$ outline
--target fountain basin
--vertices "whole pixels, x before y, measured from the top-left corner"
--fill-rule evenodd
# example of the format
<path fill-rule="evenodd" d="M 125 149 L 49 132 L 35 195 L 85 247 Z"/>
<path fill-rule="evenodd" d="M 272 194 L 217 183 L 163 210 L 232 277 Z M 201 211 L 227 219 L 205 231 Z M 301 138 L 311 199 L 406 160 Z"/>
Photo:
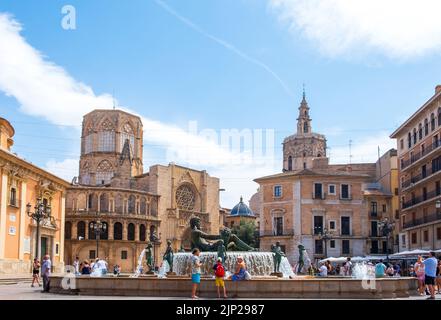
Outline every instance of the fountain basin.
<path fill-rule="evenodd" d="M 375 288 L 365 289 L 366 284 L 363 280 L 348 278 L 322 278 L 300 277 L 291 280 L 266 277 L 255 277 L 251 280 L 238 282 L 224 281 L 230 298 L 297 299 L 369 299 L 402 298 L 417 295 L 417 280 L 413 278 L 395 278 L 375 279 Z M 75 277 L 75 289 L 69 289 L 63 288 L 63 276 L 52 276 L 50 293 L 101 296 L 122 296 L 167 297 L 186 298 L 190 296 L 191 288 L 191 281 L 189 277 L 177 276 L 172 278 L 162 279 L 151 277 L 130 278 L 118 277 Z M 217 298 L 217 292 L 213 278 L 203 278 L 201 282 L 199 294 L 202 298 Z"/>

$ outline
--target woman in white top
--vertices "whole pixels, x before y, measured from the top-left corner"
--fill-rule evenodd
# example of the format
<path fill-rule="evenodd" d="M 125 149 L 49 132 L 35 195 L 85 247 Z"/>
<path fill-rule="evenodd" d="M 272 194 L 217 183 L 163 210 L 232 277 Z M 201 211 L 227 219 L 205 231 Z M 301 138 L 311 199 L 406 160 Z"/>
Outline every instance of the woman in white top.
<path fill-rule="evenodd" d="M 418 280 L 419 288 L 420 295 L 424 295 L 425 291 L 425 266 L 423 262 L 422 256 L 419 256 L 417 261 L 414 266 L 414 269 Z"/>

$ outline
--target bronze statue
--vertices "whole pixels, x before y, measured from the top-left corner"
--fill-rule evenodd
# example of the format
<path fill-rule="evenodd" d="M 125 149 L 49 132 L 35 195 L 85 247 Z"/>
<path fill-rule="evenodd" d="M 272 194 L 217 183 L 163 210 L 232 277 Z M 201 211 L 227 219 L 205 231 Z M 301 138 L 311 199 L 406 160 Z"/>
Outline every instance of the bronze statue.
<path fill-rule="evenodd" d="M 146 263 L 149 269 L 147 273 L 150 274 L 154 273 L 154 269 L 153 254 L 152 249 L 153 247 L 151 243 L 148 243 L 146 249 Z"/>
<path fill-rule="evenodd" d="M 282 257 L 286 257 L 285 253 L 281 250 L 280 243 L 281 242 L 276 242 L 276 244 L 275 245 L 271 245 L 271 250 L 273 254 L 274 266 L 274 272 L 275 274 L 279 274 L 280 272 L 280 266 L 282 258 Z"/>
<path fill-rule="evenodd" d="M 218 248 L 218 252 L 217 254 L 218 258 L 222 258 L 222 262 L 224 263 L 226 261 L 227 257 L 227 251 L 223 243 L 223 240 L 220 241 L 222 241 L 222 245 L 219 245 Z"/>
<path fill-rule="evenodd" d="M 191 233 L 191 243 L 192 249 L 197 248 L 203 251 L 214 252 L 218 251 L 220 246 L 225 246 L 226 250 L 251 251 L 256 251 L 256 249 L 252 248 L 242 241 L 234 234 L 233 234 L 229 228 L 225 228 L 222 230 L 220 235 L 211 235 L 204 233 L 201 229 L 200 222 L 201 224 L 200 218 L 196 217 L 192 217 L 190 221 Z M 214 242 L 206 241 L 210 240 Z"/>
<path fill-rule="evenodd" d="M 169 265 L 170 269 L 169 272 L 172 273 L 173 271 L 173 263 L 174 255 L 172 247 L 171 248 L 172 242 L 169 240 L 167 240 L 167 248 L 165 254 L 164 252 L 163 260 L 167 261 Z"/>
<path fill-rule="evenodd" d="M 301 274 L 304 267 L 305 263 L 304 261 L 304 257 L 305 247 L 302 245 L 298 245 L 299 253 L 299 257 L 298 264 L 297 273 Z"/>

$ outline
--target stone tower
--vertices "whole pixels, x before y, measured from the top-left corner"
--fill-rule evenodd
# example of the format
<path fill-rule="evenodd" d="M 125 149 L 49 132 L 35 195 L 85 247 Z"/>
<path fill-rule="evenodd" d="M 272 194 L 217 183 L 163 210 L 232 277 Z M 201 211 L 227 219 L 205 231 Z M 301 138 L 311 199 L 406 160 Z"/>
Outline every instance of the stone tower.
<path fill-rule="evenodd" d="M 319 158 L 326 158 L 326 139 L 324 135 L 313 133 L 312 128 L 312 120 L 310 117 L 310 109 L 307 102 L 305 92 L 303 92 L 303 97 L 299 109 L 299 115 L 297 121 L 297 133 L 286 138 L 283 143 L 283 170 L 288 171 L 308 169 L 311 169 L 313 165 L 313 160 Z"/>
<path fill-rule="evenodd" d="M 137 116 L 118 110 L 95 110 L 84 116 L 82 127 L 81 150 L 79 183 L 83 185 L 97 186 L 109 184 L 112 178 L 118 178 L 119 181 L 128 181 L 133 177 L 143 174 L 143 129 L 141 119 Z"/>

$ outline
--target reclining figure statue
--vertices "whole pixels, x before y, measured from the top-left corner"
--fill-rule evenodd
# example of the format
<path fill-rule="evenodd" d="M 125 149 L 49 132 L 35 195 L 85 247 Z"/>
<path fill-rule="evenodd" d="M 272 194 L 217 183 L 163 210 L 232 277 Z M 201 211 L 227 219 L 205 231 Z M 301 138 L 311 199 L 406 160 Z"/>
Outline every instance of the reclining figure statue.
<path fill-rule="evenodd" d="M 205 233 L 201 230 L 200 223 L 201 223 L 200 218 L 196 217 L 192 217 L 190 221 L 191 233 L 191 244 L 192 248 L 197 248 L 204 252 L 215 252 L 219 250 L 219 247 L 225 245 L 227 250 L 248 251 L 257 251 L 256 249 L 249 246 L 241 240 L 227 228 L 222 229 L 220 235 L 210 235 Z"/>

